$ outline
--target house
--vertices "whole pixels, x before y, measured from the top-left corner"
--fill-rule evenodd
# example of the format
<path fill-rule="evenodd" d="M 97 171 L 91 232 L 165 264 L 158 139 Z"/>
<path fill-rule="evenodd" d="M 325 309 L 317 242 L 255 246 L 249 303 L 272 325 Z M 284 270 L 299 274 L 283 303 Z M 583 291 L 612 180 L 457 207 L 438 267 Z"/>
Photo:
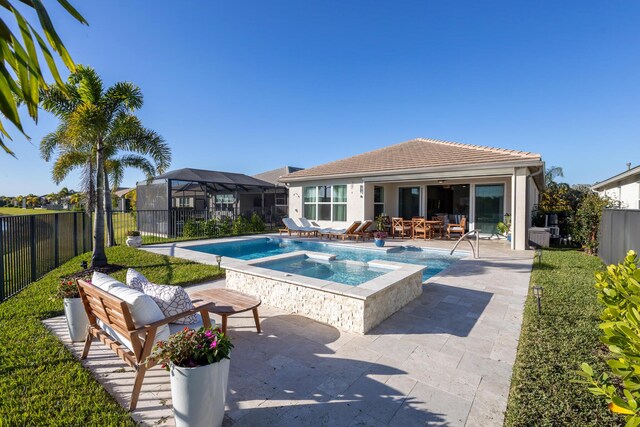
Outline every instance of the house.
<path fill-rule="evenodd" d="M 130 211 L 131 207 L 131 199 L 126 196 L 129 195 L 137 188 L 125 188 L 119 187 L 118 189 L 112 192 L 112 197 L 114 202 L 113 211 L 120 212 L 126 212 Z"/>
<path fill-rule="evenodd" d="M 265 195 L 267 206 L 273 206 L 274 212 L 274 221 L 279 224 L 281 219 L 288 215 L 288 190 L 287 186 L 279 182 L 280 177 L 295 172 L 302 170 L 302 168 L 290 166 L 286 166 L 254 175 L 253 177 L 273 184 L 275 188 L 273 194 L 269 192 Z"/>
<path fill-rule="evenodd" d="M 496 226 L 508 212 L 511 217 L 512 249 L 528 249 L 528 230 L 531 225 L 531 211 L 544 187 L 544 163 L 539 154 L 429 139 L 419 138 L 288 174 L 279 180 L 289 186 L 289 216 L 313 219 L 323 226 L 344 228 L 354 220 L 372 219 L 381 214 L 409 219 L 415 216 L 431 217 L 437 214 L 445 214 L 450 216 L 463 215 L 468 217 L 468 230 L 478 229 L 488 237 L 496 233 Z"/>
<path fill-rule="evenodd" d="M 630 163 L 627 163 L 627 170 L 607 179 L 596 183 L 591 188 L 603 196 L 607 196 L 619 202 L 622 209 L 640 209 L 640 165 L 632 168 Z"/>

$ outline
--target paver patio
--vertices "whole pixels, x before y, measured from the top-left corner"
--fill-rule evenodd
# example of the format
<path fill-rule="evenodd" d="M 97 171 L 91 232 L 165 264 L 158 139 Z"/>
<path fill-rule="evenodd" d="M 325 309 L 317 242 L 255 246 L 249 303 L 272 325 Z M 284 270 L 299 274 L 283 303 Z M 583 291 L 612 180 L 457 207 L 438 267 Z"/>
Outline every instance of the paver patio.
<path fill-rule="evenodd" d="M 257 335 L 251 312 L 229 317 L 229 333 L 235 345 L 232 357 L 225 425 L 242 426 L 281 426 L 299 425 L 366 426 L 393 425 L 502 426 L 532 264 L 532 252 L 506 250 L 503 242 L 482 241 L 481 259 L 463 259 L 427 282 L 422 295 L 364 336 L 347 333 L 303 317 L 264 305 L 259 308 L 264 333 Z M 147 373 L 137 409 L 132 414 L 137 421 L 146 424 L 173 425 L 168 374 L 157 366 Z M 132 387 L 133 371 L 102 346 L 94 343 L 88 359 L 84 363 L 119 402 L 126 407 Z M 44 321 L 79 356 L 82 343 L 69 344 L 63 316 Z M 420 242 L 395 240 L 387 243 L 451 248 L 454 242 Z M 146 249 L 162 253 L 173 253 L 176 245 L 157 245 Z M 221 281 L 186 288 L 190 292 L 209 287 L 224 287 Z"/>

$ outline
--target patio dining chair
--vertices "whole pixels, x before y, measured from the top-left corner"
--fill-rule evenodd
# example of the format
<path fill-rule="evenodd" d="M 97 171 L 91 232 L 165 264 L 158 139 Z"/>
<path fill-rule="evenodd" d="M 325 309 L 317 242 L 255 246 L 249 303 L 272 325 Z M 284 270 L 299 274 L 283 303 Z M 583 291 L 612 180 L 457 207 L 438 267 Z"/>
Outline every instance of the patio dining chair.
<path fill-rule="evenodd" d="M 417 238 L 422 237 L 425 241 L 428 237 L 430 240 L 433 236 L 433 229 L 430 224 L 427 224 L 425 218 L 414 218 L 412 221 L 412 238 Z"/>
<path fill-rule="evenodd" d="M 406 236 L 410 236 L 412 227 L 410 223 L 406 222 L 403 218 L 399 217 L 393 217 L 392 220 L 391 230 L 392 238 L 395 238 L 396 233 L 398 233 L 402 239 Z"/>
<path fill-rule="evenodd" d="M 451 234 L 457 234 L 461 237 L 465 233 L 466 221 L 466 217 L 462 216 L 459 224 L 449 223 L 447 227 L 447 238 L 451 240 Z"/>

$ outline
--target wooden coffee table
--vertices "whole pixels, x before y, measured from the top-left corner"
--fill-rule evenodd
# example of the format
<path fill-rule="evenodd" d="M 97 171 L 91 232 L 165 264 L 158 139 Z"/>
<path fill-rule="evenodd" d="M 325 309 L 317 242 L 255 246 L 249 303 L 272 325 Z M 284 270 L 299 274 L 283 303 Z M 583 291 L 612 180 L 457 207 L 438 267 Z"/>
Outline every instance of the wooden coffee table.
<path fill-rule="evenodd" d="M 222 317 L 222 332 L 226 334 L 227 322 L 227 317 L 240 313 L 252 310 L 258 334 L 261 332 L 260 322 L 258 312 L 258 308 L 261 304 L 261 300 L 249 295 L 233 290 L 221 288 L 212 289 L 194 292 L 191 296 L 193 301 L 199 299 L 209 302 L 212 302 L 216 305 L 208 310 Z"/>

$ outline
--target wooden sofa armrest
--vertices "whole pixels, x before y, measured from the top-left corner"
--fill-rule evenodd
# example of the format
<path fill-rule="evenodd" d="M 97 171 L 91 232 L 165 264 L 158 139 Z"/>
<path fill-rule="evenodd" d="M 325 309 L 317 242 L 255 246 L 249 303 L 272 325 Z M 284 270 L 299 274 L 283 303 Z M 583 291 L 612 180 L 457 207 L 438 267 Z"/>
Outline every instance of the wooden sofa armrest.
<path fill-rule="evenodd" d="M 192 314 L 201 313 L 203 319 L 203 323 L 206 328 L 211 326 L 209 315 L 209 308 L 215 307 L 215 303 L 210 302 L 198 305 L 195 305 L 193 309 L 187 310 L 172 316 L 167 317 L 161 320 L 144 325 L 141 327 L 136 329 L 137 333 L 145 332 L 151 329 L 156 329 L 161 326 L 167 324 L 172 323 L 180 319 Z"/>

